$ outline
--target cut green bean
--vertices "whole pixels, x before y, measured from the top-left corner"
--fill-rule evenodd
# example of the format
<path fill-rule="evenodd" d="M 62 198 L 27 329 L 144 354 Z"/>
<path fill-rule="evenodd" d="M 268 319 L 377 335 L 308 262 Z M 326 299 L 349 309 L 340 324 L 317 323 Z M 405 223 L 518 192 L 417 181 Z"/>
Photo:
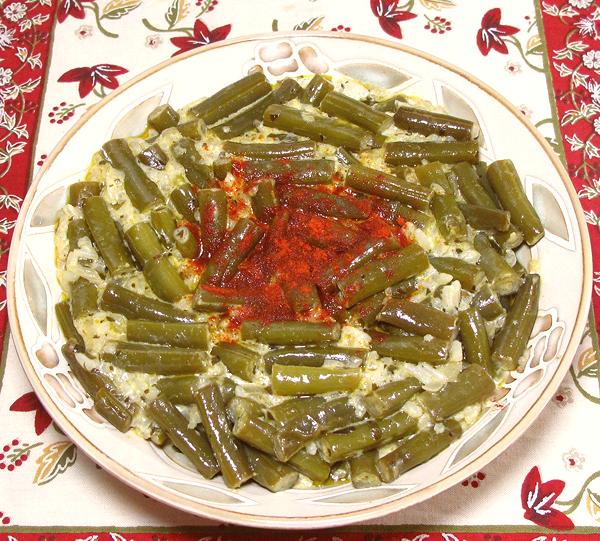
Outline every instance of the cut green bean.
<path fill-rule="evenodd" d="M 299 283 L 296 281 L 281 281 L 281 286 L 288 304 L 294 313 L 299 314 L 303 314 L 317 308 L 321 305 L 319 294 L 315 285 L 311 283 Z"/>
<path fill-rule="evenodd" d="M 188 138 L 182 138 L 171 144 L 171 151 L 178 162 L 183 166 L 187 180 L 194 186 L 201 188 L 207 188 L 212 182 L 213 176 L 211 166 L 202 162 L 202 159 L 193 140 Z"/>
<path fill-rule="evenodd" d="M 348 123 L 320 115 L 309 113 L 283 105 L 271 105 L 266 110 L 263 116 L 263 121 L 266 126 L 284 131 L 291 132 L 301 136 L 307 137 L 315 141 L 345 148 L 356 151 L 360 151 L 377 146 L 377 141 L 372 133 Z"/>
<path fill-rule="evenodd" d="M 381 440 L 382 436 L 381 430 L 376 422 L 372 421 L 368 421 L 352 428 L 346 432 L 329 433 L 320 438 L 317 443 L 321 454 L 326 461 L 331 464 L 343 460 L 347 459 L 361 452 L 362 450 L 372 446 Z"/>
<path fill-rule="evenodd" d="M 126 192 L 134 207 L 139 211 L 144 212 L 163 203 L 164 199 L 157 185 L 149 179 L 137 163 L 129 146 L 125 139 L 114 139 L 105 143 L 102 147 L 111 164 L 114 168 L 123 172 L 124 176 L 124 187 Z"/>
<path fill-rule="evenodd" d="M 178 112 L 172 108 L 169 104 L 162 104 L 154 109 L 148 116 L 148 125 L 159 132 L 161 132 L 168 128 L 175 126 L 179 123 L 180 116 Z"/>
<path fill-rule="evenodd" d="M 194 309 L 200 312 L 224 312 L 233 306 L 245 304 L 246 300 L 246 296 L 234 289 L 224 288 L 216 288 L 211 286 L 203 285 L 199 285 L 194 294 L 192 305 Z"/>
<path fill-rule="evenodd" d="M 544 235 L 544 228 L 536 211 L 526 195 L 512 160 L 500 160 L 488 165 L 487 176 L 504 209 L 510 212 L 512 222 L 524 235 L 525 241 L 531 246 L 537 243 Z"/>
<path fill-rule="evenodd" d="M 392 297 L 402 299 L 410 297 L 414 293 L 418 291 L 420 286 L 418 278 L 414 276 L 410 278 L 402 281 L 392 287 L 390 292 Z"/>
<path fill-rule="evenodd" d="M 421 229 L 430 227 L 435 221 L 434 217 L 427 212 L 422 211 L 403 204 L 398 201 L 379 200 L 375 206 L 375 210 L 380 217 L 394 225 L 404 225 L 404 222 L 411 222 L 417 227 Z"/>
<path fill-rule="evenodd" d="M 224 364 L 231 373 L 236 376 L 247 381 L 252 381 L 256 365 L 260 358 L 260 354 L 253 350 L 239 344 L 229 343 L 219 343 L 214 345 L 211 351 L 211 355 L 215 357 Z"/>
<path fill-rule="evenodd" d="M 345 178 L 346 185 L 358 191 L 384 198 L 399 201 L 419 209 L 427 209 L 433 193 L 431 189 L 412 183 L 401 180 L 393 175 L 359 165 L 351 165 L 349 168 Z"/>
<path fill-rule="evenodd" d="M 278 492 L 292 488 L 298 480 L 298 473 L 289 466 L 274 459 L 268 455 L 247 446 L 245 450 L 251 468 L 253 473 L 253 480 L 271 492 Z"/>
<path fill-rule="evenodd" d="M 424 135 L 450 136 L 459 141 L 467 141 L 472 138 L 473 122 L 468 120 L 444 114 L 402 105 L 398 107 L 394 116 L 394 122 L 397 127 L 408 132 L 418 133 Z"/>
<path fill-rule="evenodd" d="M 104 186 L 100 182 L 86 181 L 73 183 L 69 186 L 68 199 L 69 204 L 76 207 L 82 207 L 86 199 L 92 196 L 99 196 Z"/>
<path fill-rule="evenodd" d="M 423 393 L 420 397 L 421 401 L 436 420 L 443 420 L 457 413 L 468 406 L 482 401 L 490 397 L 496 389 L 495 383 L 483 366 L 476 364 L 471 364 L 460 373 L 455 381 L 449 381 L 440 391 Z"/>
<path fill-rule="evenodd" d="M 98 391 L 94 397 L 94 410 L 111 423 L 115 428 L 124 433 L 132 426 L 132 421 L 133 417 L 131 411 L 113 394 L 103 387 Z"/>
<path fill-rule="evenodd" d="M 315 344 L 339 340 L 341 334 L 341 330 L 339 324 L 331 324 L 315 322 L 301 321 L 278 321 L 266 324 L 255 321 L 248 320 L 243 322 L 240 328 L 242 340 L 254 340 L 258 342 L 275 345 L 296 345 Z"/>
<path fill-rule="evenodd" d="M 85 351 L 85 344 L 83 339 L 77 330 L 74 323 L 69 303 L 66 300 L 55 304 L 55 310 L 57 321 L 66 341 L 73 340 L 81 351 Z"/>
<path fill-rule="evenodd" d="M 278 202 L 274 187 L 274 180 L 269 179 L 258 182 L 256 193 L 251 198 L 251 204 L 254 215 L 262 222 L 269 223 L 271 222 L 274 216 Z"/>
<path fill-rule="evenodd" d="M 498 208 L 494 201 L 481 185 L 480 181 L 475 169 L 471 163 L 461 162 L 452 166 L 450 176 L 457 184 L 462 195 L 467 203 L 474 205 L 493 209 Z"/>
<path fill-rule="evenodd" d="M 162 344 L 176 347 L 200 349 L 204 350 L 208 349 L 208 343 L 209 337 L 207 324 L 203 323 L 184 323 L 153 321 L 137 320 L 129 319 L 127 322 L 127 340 L 135 342 L 143 342 L 153 344 Z"/>
<path fill-rule="evenodd" d="M 398 410 L 414 395 L 421 390 L 421 383 L 415 377 L 408 377 L 408 378 L 381 386 L 369 393 L 364 399 L 364 403 L 366 410 L 370 416 L 377 419 L 388 416 Z"/>
<path fill-rule="evenodd" d="M 217 386 L 213 384 L 209 384 L 196 392 L 196 400 L 202 424 L 214 455 L 219 465 L 226 486 L 233 488 L 238 488 L 246 481 L 252 478 L 253 474 L 249 464 L 243 447 L 237 442 L 232 433 L 228 421 L 222 396 Z"/>
<path fill-rule="evenodd" d="M 133 266 L 133 262 L 120 234 L 116 223 L 112 218 L 105 200 L 100 196 L 91 196 L 84 201 L 83 208 L 83 215 L 94 242 L 108 269 L 111 274 L 116 275 L 132 270 Z"/>
<path fill-rule="evenodd" d="M 485 277 L 483 271 L 476 266 L 458 258 L 450 257 L 430 257 L 429 260 L 432 266 L 439 272 L 451 275 L 453 279 L 458 280 L 461 284 L 462 288 L 472 291 L 478 288 L 482 283 Z"/>
<path fill-rule="evenodd" d="M 475 295 L 472 300 L 472 304 L 486 320 L 493 320 L 504 313 L 504 309 L 498 298 L 498 296 L 491 288 L 488 284 L 484 284 L 481 288 Z"/>
<path fill-rule="evenodd" d="M 306 396 L 302 397 L 294 397 L 269 408 L 269 412 L 275 421 L 282 423 L 300 414 L 312 411 L 312 409 L 318 406 L 322 406 L 325 402 L 324 398 L 320 396 Z"/>
<path fill-rule="evenodd" d="M 427 187 L 432 187 L 435 185 L 439 186 L 446 194 L 453 194 L 455 190 L 452 181 L 450 181 L 442 164 L 438 162 L 431 162 L 433 163 L 422 164 L 415 167 L 415 173 L 420 184 Z"/>
<path fill-rule="evenodd" d="M 201 119 L 197 118 L 192 120 L 182 123 L 177 126 L 177 129 L 182 136 L 191 139 L 196 140 L 200 140 L 205 138 L 207 134 L 208 130 L 206 123 Z"/>
<path fill-rule="evenodd" d="M 175 229 L 173 234 L 176 247 L 184 258 L 193 259 L 198 257 L 199 251 L 198 243 L 195 236 L 191 232 L 189 228 L 185 226 L 182 226 Z"/>
<path fill-rule="evenodd" d="M 197 389 L 198 381 L 198 377 L 194 375 L 186 375 L 182 376 L 177 376 L 163 377 L 156 382 L 156 387 L 159 391 L 161 397 L 166 399 L 175 404 L 191 405 L 195 402 L 194 394 Z"/>
<path fill-rule="evenodd" d="M 168 161 L 168 157 L 167 156 L 158 144 L 154 143 L 139 153 L 137 156 L 138 161 L 144 165 L 153 169 L 160 170 L 164 170 Z"/>
<path fill-rule="evenodd" d="M 71 284 L 70 297 L 71 308 L 73 316 L 76 319 L 80 317 L 89 315 L 97 311 L 98 305 L 98 290 L 96 285 L 81 277 Z"/>
<path fill-rule="evenodd" d="M 181 185 L 173 190 L 170 194 L 170 199 L 173 205 L 183 218 L 189 222 L 193 223 L 197 222 L 197 204 L 194 192 L 191 185 L 186 183 Z"/>
<path fill-rule="evenodd" d="M 140 222 L 127 229 L 124 235 L 130 249 L 139 265 L 142 267 L 149 261 L 161 255 L 163 251 L 160 241 L 153 228 L 146 222 Z"/>
<path fill-rule="evenodd" d="M 351 318 L 352 318 L 364 326 L 371 326 L 375 324 L 377 316 L 383 307 L 386 300 L 386 296 L 385 292 L 380 292 L 369 297 L 355 304 L 351 307 L 341 313 L 342 319 L 344 322 Z"/>
<path fill-rule="evenodd" d="M 376 467 L 376 463 L 378 456 L 377 451 L 369 451 L 361 454 L 361 455 L 354 457 L 350 460 L 350 468 L 352 485 L 356 488 L 366 488 L 380 486 L 381 484 L 381 479 Z"/>
<path fill-rule="evenodd" d="M 483 233 L 480 233 L 475 236 L 474 243 L 474 247 L 481 255 L 480 264 L 485 273 L 492 288 L 500 295 L 507 295 L 516 292 L 520 285 L 521 281 L 520 277 L 501 255 L 493 248 L 487 236 Z"/>
<path fill-rule="evenodd" d="M 335 91 L 330 91 L 324 97 L 318 107 L 324 112 L 330 116 L 337 117 L 375 133 L 381 133 L 391 126 L 393 121 L 392 117 L 383 112 L 377 111 L 365 104 L 355 99 Z"/>
<path fill-rule="evenodd" d="M 185 283 L 175 268 L 171 263 L 168 256 L 163 256 L 149 260 L 144 266 L 143 273 L 149 286 L 158 297 L 169 302 L 174 303 L 178 301 L 184 296 L 189 294 L 190 292 Z"/>
<path fill-rule="evenodd" d="M 251 161 L 276 160 L 293 160 L 314 159 L 316 151 L 316 144 L 311 141 L 300 141 L 288 143 L 243 143 L 226 141 L 223 145 L 223 150 L 230 155 L 241 157 Z"/>
<path fill-rule="evenodd" d="M 379 260 L 371 261 L 359 266 L 338 282 L 339 298 L 343 306 L 347 308 L 405 279 L 420 273 L 429 266 L 429 262 L 424 251 L 416 243 L 408 246 L 394 254 Z"/>
<path fill-rule="evenodd" d="M 361 374 L 359 369 L 351 368 L 336 368 L 301 366 L 287 366 L 276 364 L 272 368 L 271 385 L 273 393 L 279 395 L 307 395 L 320 394 L 335 391 L 352 391 L 357 387 L 360 381 Z"/>
<path fill-rule="evenodd" d="M 263 73 L 258 72 L 249 75 L 225 87 L 191 108 L 190 112 L 194 115 L 204 120 L 207 125 L 214 124 L 228 116 L 235 113 L 271 92 L 271 87 Z"/>
<path fill-rule="evenodd" d="M 232 161 L 228 158 L 219 158 L 213 162 L 213 173 L 216 179 L 221 180 L 225 180 L 227 174 L 231 172 L 232 168 Z"/>
<path fill-rule="evenodd" d="M 508 211 L 467 204 L 459 203 L 459 207 L 467 222 L 475 229 L 493 230 L 505 232 L 509 231 L 510 227 L 510 214 Z"/>
<path fill-rule="evenodd" d="M 447 361 L 449 346 L 448 341 L 436 338 L 430 340 L 426 340 L 420 336 L 386 336 L 380 340 L 376 339 L 373 340 L 371 346 L 381 357 L 390 357 L 399 361 L 411 363 L 418 363 L 423 362 L 434 365 L 443 364 Z"/>
<path fill-rule="evenodd" d="M 331 193 L 323 192 L 308 188 L 290 186 L 286 186 L 279 190 L 280 201 L 284 206 L 301 209 L 306 212 L 319 214 L 325 216 L 358 220 L 366 219 L 370 213 L 370 205 L 369 201 L 361 200 Z"/>
<path fill-rule="evenodd" d="M 508 311 L 504 325 L 494 339 L 492 351 L 492 360 L 497 370 L 514 370 L 518 365 L 519 360 L 524 354 L 537 317 L 540 293 L 540 277 L 536 274 L 529 274 L 525 279 L 524 283 L 519 289 L 511 306 Z"/>
<path fill-rule="evenodd" d="M 346 367 L 357 367 L 361 366 L 365 359 L 367 351 L 353 348 L 344 348 L 333 346 L 307 346 L 303 347 L 287 347 L 275 349 L 270 351 L 264 355 L 265 370 L 270 374 L 273 366 L 273 365 L 304 366 L 322 366 L 325 362 L 330 363 L 338 363 Z"/>
<path fill-rule="evenodd" d="M 384 145 L 385 162 L 394 165 L 420 165 L 424 159 L 430 162 L 452 163 L 456 163 L 465 161 L 471 163 L 477 163 L 479 159 L 479 146 L 476 141 L 462 142 L 407 142 L 398 141 L 394 142 L 389 142 Z"/>
<path fill-rule="evenodd" d="M 203 254 L 213 254 L 225 236 L 227 231 L 227 222 L 228 218 L 227 211 L 227 197 L 224 191 L 219 189 L 203 189 L 197 191 L 196 195 L 200 225 L 202 242 Z"/>
<path fill-rule="evenodd" d="M 464 349 L 464 358 L 468 363 L 481 365 L 489 374 L 493 373 L 491 361 L 491 356 L 490 345 L 484 319 L 475 307 L 471 307 L 466 310 L 459 312 L 458 320 L 462 344 Z"/>
<path fill-rule="evenodd" d="M 69 252 L 79 248 L 79 241 L 85 237 L 91 238 L 91 234 L 84 219 L 73 219 L 68 222 L 67 231 L 67 239 L 69 243 Z"/>
<path fill-rule="evenodd" d="M 432 199 L 431 204 L 431 208 L 439 230 L 443 237 L 448 241 L 456 241 L 465 240 L 467 231 L 465 219 L 460 210 L 454 196 L 449 194 L 435 194 Z"/>
<path fill-rule="evenodd" d="M 407 99 L 405 95 L 401 94 L 397 94 L 382 101 L 377 102 L 372 106 L 376 111 L 390 112 L 394 113 L 398 109 L 399 105 L 403 103 L 407 103 Z"/>
<path fill-rule="evenodd" d="M 301 100 L 305 103 L 318 107 L 326 95 L 333 90 L 334 87 L 332 83 L 320 75 L 316 74 L 308 83 L 301 96 Z"/>
<path fill-rule="evenodd" d="M 152 226 L 159 237 L 161 242 L 167 247 L 170 247 L 174 241 L 174 232 L 177 227 L 175 218 L 169 209 L 164 208 L 151 211 L 150 219 Z"/>
<path fill-rule="evenodd" d="M 113 282 L 109 282 L 102 295 L 100 305 L 102 309 L 120 314 L 130 319 L 140 319 L 156 321 L 167 321 L 185 323 L 192 323 L 196 320 L 194 314 L 174 307 L 172 304 L 141 295 L 125 288 Z"/>
<path fill-rule="evenodd" d="M 356 165 L 360 165 L 360 160 L 347 150 L 341 147 L 336 150 L 335 155 L 336 159 L 341 165 L 345 166 Z"/>
<path fill-rule="evenodd" d="M 456 337 L 457 331 L 457 318 L 440 310 L 435 309 L 423 304 L 397 299 L 392 299 L 386 305 L 378 317 L 378 320 L 388 323 L 408 332 L 423 336 L 428 334 L 443 340 L 452 340 Z"/>
<path fill-rule="evenodd" d="M 241 175 L 246 181 L 250 181 L 264 179 L 271 179 L 278 183 L 308 185 L 327 184 L 331 184 L 335 169 L 335 161 L 327 159 L 280 159 L 253 161 L 247 161 L 241 167 Z"/>
<path fill-rule="evenodd" d="M 205 478 L 211 479 L 219 472 L 219 466 L 206 436 L 196 430 L 188 428 L 188 420 L 170 402 L 159 398 L 150 403 L 147 409 L 148 413 L 157 424 L 165 431 L 172 442 L 192 463 Z"/>

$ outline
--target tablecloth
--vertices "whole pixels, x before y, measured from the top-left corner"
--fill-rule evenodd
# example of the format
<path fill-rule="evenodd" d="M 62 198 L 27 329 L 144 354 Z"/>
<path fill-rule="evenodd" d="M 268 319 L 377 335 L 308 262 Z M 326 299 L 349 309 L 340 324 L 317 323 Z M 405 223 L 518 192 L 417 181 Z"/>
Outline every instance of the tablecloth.
<path fill-rule="evenodd" d="M 600 377 L 594 310 L 600 316 L 600 143 L 600 5 L 593 0 L 286 0 L 3 0 L 0 7 L 0 330 L 3 334 L 3 359 L 0 368 L 0 541 L 161 541 L 269 539 L 286 540 L 388 540 L 500 541 L 504 539 L 547 541 L 600 539 L 600 440 L 596 432 L 600 410 Z M 317 30 L 366 34 L 400 42 L 442 57 L 474 74 L 501 92 L 535 124 L 566 163 L 584 207 L 594 247 L 595 289 L 588 327 L 569 374 L 541 416 L 518 442 L 485 468 L 448 491 L 412 508 L 360 525 L 318 532 L 255 531 L 218 524 L 168 508 L 130 489 L 93 464 L 58 429 L 40 405 L 22 371 L 6 328 L 5 273 L 9 240 L 28 184 L 62 134 L 92 105 L 133 76 L 170 56 L 210 43 L 247 34 L 292 30 Z"/>

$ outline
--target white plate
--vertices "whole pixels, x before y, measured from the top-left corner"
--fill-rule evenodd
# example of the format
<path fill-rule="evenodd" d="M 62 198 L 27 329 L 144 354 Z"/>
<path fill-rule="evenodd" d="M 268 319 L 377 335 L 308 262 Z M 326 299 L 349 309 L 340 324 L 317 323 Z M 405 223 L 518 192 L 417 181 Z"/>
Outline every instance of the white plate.
<path fill-rule="evenodd" d="M 588 312 L 591 290 L 591 259 L 588 234 L 579 203 L 566 172 L 547 143 L 519 111 L 482 82 L 434 57 L 390 42 L 361 36 L 303 32 L 242 38 L 207 46 L 171 59 L 131 80 L 85 114 L 61 141 L 35 179 L 22 208 L 10 253 L 8 288 L 10 324 L 21 362 L 40 400 L 65 433 L 100 466 L 128 484 L 161 501 L 192 513 L 239 525 L 284 528 L 312 528 L 346 524 L 387 514 L 431 497 L 482 468 L 522 434 L 542 410 L 566 372 L 581 337 Z M 53 308 L 62 293 L 55 277 L 53 235 L 56 212 L 65 202 L 65 187 L 82 177 L 92 153 L 110 138 L 136 134 L 143 129 L 147 114 L 159 104 L 168 102 L 177 108 L 201 96 L 208 95 L 255 69 L 261 69 L 273 81 L 284 76 L 317 73 L 341 73 L 399 91 L 421 96 L 479 124 L 483 138 L 481 154 L 485 161 L 511 157 L 521 175 L 528 195 L 541 216 L 547 231 L 545 238 L 532 249 L 522 249 L 518 255 L 524 263 L 535 258 L 542 278 L 541 309 L 531 342 L 527 364 L 504 389 L 504 396 L 456 443 L 429 462 L 405 474 L 392 484 L 358 490 L 347 485 L 324 489 L 294 490 L 273 494 L 252 483 L 237 491 L 226 488 L 220 479 L 208 481 L 176 462 L 169 456 L 133 434 L 122 434 L 96 416 L 60 354 L 61 339 Z"/>

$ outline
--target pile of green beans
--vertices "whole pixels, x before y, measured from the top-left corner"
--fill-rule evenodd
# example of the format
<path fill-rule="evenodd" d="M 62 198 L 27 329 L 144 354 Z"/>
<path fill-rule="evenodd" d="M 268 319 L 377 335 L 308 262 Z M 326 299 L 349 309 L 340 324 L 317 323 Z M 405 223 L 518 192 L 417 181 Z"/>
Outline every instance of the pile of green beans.
<path fill-rule="evenodd" d="M 253 73 L 180 111 L 165 103 L 150 113 L 143 137 L 108 140 L 95 160 L 102 171 L 68 187 L 68 211 L 60 260 L 67 285 L 64 297 L 54 309 L 66 343 L 61 350 L 71 373 L 89 396 L 97 412 L 121 432 L 152 424 L 143 435 L 157 445 L 172 445 L 208 480 L 221 473 L 225 485 L 236 490 L 251 479 L 273 493 L 294 487 L 300 478 L 317 486 L 332 484 L 341 469 L 357 489 L 387 483 L 437 455 L 459 438 L 467 425 L 460 413 L 468 406 L 491 401 L 497 387 L 523 360 L 537 317 L 541 284 L 539 275 L 528 273 L 510 251 L 525 243 L 531 247 L 544 236 L 543 224 L 526 195 L 513 162 L 504 158 L 488 165 L 480 161 L 477 126 L 470 120 L 417 108 L 408 95 L 358 100 L 343 93 L 343 86 L 323 75 L 271 84 L 263 73 Z M 330 262 L 302 284 L 271 269 L 270 252 L 282 232 L 293 230 L 312 253 L 328 253 Z M 434 392 L 406 371 L 434 370 L 451 362 L 461 365 L 456 377 Z M 256 290 L 264 287 L 280 291 L 281 313 L 257 317 Z M 123 382 L 130 374 L 147 375 L 148 387 L 135 401 Z M 243 271 L 260 258 L 270 281 L 253 283 Z M 109 191 L 114 183 L 123 188 L 116 198 Z M 358 335 L 363 346 L 348 347 Z M 111 328 L 107 336 L 100 336 L 99 328 Z"/>

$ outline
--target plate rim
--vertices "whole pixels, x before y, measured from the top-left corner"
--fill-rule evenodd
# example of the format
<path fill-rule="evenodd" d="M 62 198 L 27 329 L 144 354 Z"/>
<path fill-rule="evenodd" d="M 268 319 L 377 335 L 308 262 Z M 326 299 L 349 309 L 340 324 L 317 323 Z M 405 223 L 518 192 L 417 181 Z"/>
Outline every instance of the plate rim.
<path fill-rule="evenodd" d="M 580 202 L 570 178 L 559 157 L 537 129 L 510 101 L 487 84 L 463 69 L 438 57 L 412 47 L 385 39 L 356 33 L 346 33 L 342 36 L 336 33 L 319 31 L 291 31 L 252 34 L 213 43 L 167 59 L 143 71 L 94 105 L 71 127 L 55 146 L 27 189 L 12 237 L 7 268 L 7 296 L 9 327 L 20 363 L 36 394 L 53 419 L 70 440 L 92 460 L 128 486 L 167 505 L 200 517 L 245 526 L 282 529 L 320 528 L 346 525 L 387 515 L 424 501 L 450 488 L 495 459 L 520 437 L 538 417 L 562 381 L 571 363 L 584 331 L 591 299 L 592 285 L 592 257 L 589 233 Z M 305 517 L 255 515 L 214 507 L 204 503 L 192 502 L 164 488 L 158 487 L 117 462 L 85 437 L 67 418 L 56 405 L 45 389 L 32 364 L 22 335 L 16 307 L 15 278 L 18 252 L 26 216 L 41 179 L 67 143 L 85 123 L 109 102 L 142 80 L 168 66 L 208 51 L 246 42 L 292 38 L 321 38 L 367 42 L 395 49 L 420 58 L 453 72 L 475 85 L 501 103 L 523 124 L 543 149 L 561 178 L 576 216 L 581 242 L 583 274 L 582 292 L 572 334 L 555 372 L 546 386 L 529 410 L 508 433 L 483 453 L 447 477 L 404 497 L 360 510 Z"/>

